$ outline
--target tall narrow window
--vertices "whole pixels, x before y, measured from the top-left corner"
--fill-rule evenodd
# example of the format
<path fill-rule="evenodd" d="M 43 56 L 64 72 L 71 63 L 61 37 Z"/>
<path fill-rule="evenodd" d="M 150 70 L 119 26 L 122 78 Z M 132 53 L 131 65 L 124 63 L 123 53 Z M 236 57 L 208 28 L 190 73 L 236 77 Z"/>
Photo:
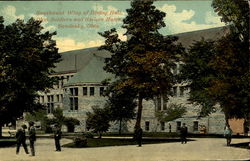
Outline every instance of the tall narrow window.
<path fill-rule="evenodd" d="M 161 96 L 158 96 L 157 99 L 157 110 L 160 111 L 161 109 L 162 102 L 161 101 Z"/>
<path fill-rule="evenodd" d="M 58 102 L 60 102 L 60 95 L 56 95 L 57 101 Z"/>
<path fill-rule="evenodd" d="M 181 128 L 181 122 L 179 121 L 176 122 L 177 124 L 176 128 L 178 132 Z"/>
<path fill-rule="evenodd" d="M 70 109 L 71 111 L 78 110 L 78 88 L 70 88 L 70 95 L 71 93 L 70 98 Z"/>
<path fill-rule="evenodd" d="M 161 127 L 161 131 L 164 131 L 165 129 L 165 122 L 160 122 Z"/>
<path fill-rule="evenodd" d="M 100 96 L 104 96 L 104 87 L 100 87 Z"/>
<path fill-rule="evenodd" d="M 149 129 L 150 122 L 148 121 L 147 121 L 145 123 L 145 131 L 149 131 L 150 127 Z"/>
<path fill-rule="evenodd" d="M 193 124 L 193 131 L 198 131 L 198 125 L 199 127 L 198 121 L 194 121 Z"/>
<path fill-rule="evenodd" d="M 94 96 L 95 92 L 95 88 L 94 87 L 90 87 L 90 96 Z"/>
<path fill-rule="evenodd" d="M 83 96 L 87 96 L 87 87 L 83 87 Z"/>
<path fill-rule="evenodd" d="M 47 113 L 49 114 L 53 112 L 54 108 L 54 99 L 53 95 L 48 95 L 47 98 Z"/>

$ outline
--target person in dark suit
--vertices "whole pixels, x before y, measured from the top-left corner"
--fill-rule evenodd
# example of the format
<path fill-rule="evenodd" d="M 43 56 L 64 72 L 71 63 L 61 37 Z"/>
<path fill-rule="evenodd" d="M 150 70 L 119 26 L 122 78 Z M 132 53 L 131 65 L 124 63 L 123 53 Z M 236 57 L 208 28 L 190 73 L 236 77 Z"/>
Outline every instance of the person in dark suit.
<path fill-rule="evenodd" d="M 29 154 L 26 142 L 25 129 L 28 127 L 25 125 L 21 125 L 23 126 L 19 129 L 18 130 L 16 134 L 16 140 L 17 138 L 16 142 L 17 140 L 16 154 L 19 154 L 20 146 L 22 145 L 24 149 L 26 154 Z"/>
<path fill-rule="evenodd" d="M 31 156 L 35 156 L 35 149 L 34 144 L 36 140 L 36 133 L 34 125 L 34 122 L 30 121 L 32 122 L 29 122 L 29 138 L 30 144 Z"/>
<path fill-rule="evenodd" d="M 180 136 L 182 145 L 184 142 L 186 145 L 187 141 L 187 137 L 186 139 L 188 131 L 188 130 L 185 124 L 184 122 L 182 126 L 180 129 Z"/>
<path fill-rule="evenodd" d="M 141 127 L 140 126 L 137 130 L 136 128 L 136 140 L 139 147 L 141 147 L 142 143 L 142 137 L 143 131 Z"/>
<path fill-rule="evenodd" d="M 56 151 L 61 151 L 60 141 L 62 133 L 60 128 L 58 124 L 56 124 L 55 127 L 54 135 L 55 143 Z"/>

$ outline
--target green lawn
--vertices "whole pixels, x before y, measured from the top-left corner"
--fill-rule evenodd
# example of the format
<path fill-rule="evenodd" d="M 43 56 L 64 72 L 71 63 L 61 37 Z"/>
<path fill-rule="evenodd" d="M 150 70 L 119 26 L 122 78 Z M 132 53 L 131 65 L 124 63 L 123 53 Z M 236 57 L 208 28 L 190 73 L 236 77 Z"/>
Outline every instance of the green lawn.
<path fill-rule="evenodd" d="M 79 148 L 93 147 L 97 147 L 114 146 L 132 145 L 134 145 L 138 144 L 133 140 L 132 139 L 128 139 L 110 138 L 103 138 L 99 139 L 99 138 L 90 139 L 91 138 L 87 139 L 87 146 L 85 147 L 81 147 Z M 181 140 L 177 139 L 156 139 L 153 138 L 149 139 L 143 139 L 142 144 L 154 144 L 159 143 L 174 142 L 178 142 Z M 72 143 L 69 143 L 62 146 L 65 147 L 74 148 L 78 148 L 80 147 L 76 147 L 72 140 Z"/>
<path fill-rule="evenodd" d="M 16 143 L 16 139 L 14 138 L 0 138 L 0 148 L 3 147 L 7 147 L 14 146 Z"/>

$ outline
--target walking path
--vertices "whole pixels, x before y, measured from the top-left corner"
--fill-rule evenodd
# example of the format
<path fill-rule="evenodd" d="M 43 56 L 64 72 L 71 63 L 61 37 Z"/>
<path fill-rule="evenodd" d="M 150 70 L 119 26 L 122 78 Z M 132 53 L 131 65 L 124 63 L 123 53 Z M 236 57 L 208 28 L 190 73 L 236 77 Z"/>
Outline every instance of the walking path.
<path fill-rule="evenodd" d="M 0 161 L 158 161 L 181 160 L 245 160 L 250 159 L 250 150 L 240 148 L 228 147 L 225 145 L 226 141 L 222 138 L 194 138 L 195 141 L 188 142 L 188 144 L 174 143 L 149 144 L 138 147 L 134 145 L 122 146 L 109 147 L 87 148 L 63 148 L 61 152 L 55 152 L 54 141 L 53 139 L 38 139 L 36 143 L 36 157 L 31 157 L 25 154 L 23 148 L 21 150 L 19 155 L 15 155 L 15 147 L 0 148 Z M 250 141 L 248 137 L 244 139 L 233 139 L 231 144 Z M 68 139 L 62 139 L 60 143 L 64 144 L 72 141 Z"/>

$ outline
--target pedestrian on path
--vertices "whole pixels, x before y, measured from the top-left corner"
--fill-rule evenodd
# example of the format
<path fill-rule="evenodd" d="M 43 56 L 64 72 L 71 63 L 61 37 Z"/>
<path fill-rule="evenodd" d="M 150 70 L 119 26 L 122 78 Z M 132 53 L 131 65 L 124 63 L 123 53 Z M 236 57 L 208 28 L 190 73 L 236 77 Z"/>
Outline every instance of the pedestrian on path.
<path fill-rule="evenodd" d="M 230 146 L 232 135 L 232 131 L 229 124 L 226 124 L 224 132 L 224 136 L 226 139 L 227 146 Z"/>
<path fill-rule="evenodd" d="M 181 128 L 180 129 L 180 136 L 182 145 L 184 142 L 186 145 L 187 141 L 187 137 L 186 139 L 188 131 L 188 130 L 185 124 L 186 123 L 183 123 Z"/>
<path fill-rule="evenodd" d="M 169 133 L 171 133 L 171 124 L 169 122 Z"/>
<path fill-rule="evenodd" d="M 143 131 L 141 127 L 139 127 L 138 129 L 137 127 L 135 134 L 136 132 L 136 140 L 139 147 L 143 146 L 142 145 L 142 137 Z"/>
<path fill-rule="evenodd" d="M 34 122 L 32 121 L 30 122 L 29 123 L 29 138 L 30 144 L 31 156 L 35 156 L 35 149 L 34 145 L 36 140 L 36 133 L 34 125 Z"/>
<path fill-rule="evenodd" d="M 26 130 L 27 126 L 25 125 L 21 125 L 23 126 L 19 129 L 18 130 L 16 134 L 16 140 L 17 138 L 16 142 L 17 140 L 16 154 L 19 154 L 20 146 L 22 145 L 24 149 L 26 154 L 29 154 L 26 142 L 25 128 Z"/>
<path fill-rule="evenodd" d="M 61 151 L 60 141 L 61 137 L 62 134 L 61 129 L 57 123 L 55 126 L 54 136 L 55 142 L 56 151 Z"/>

